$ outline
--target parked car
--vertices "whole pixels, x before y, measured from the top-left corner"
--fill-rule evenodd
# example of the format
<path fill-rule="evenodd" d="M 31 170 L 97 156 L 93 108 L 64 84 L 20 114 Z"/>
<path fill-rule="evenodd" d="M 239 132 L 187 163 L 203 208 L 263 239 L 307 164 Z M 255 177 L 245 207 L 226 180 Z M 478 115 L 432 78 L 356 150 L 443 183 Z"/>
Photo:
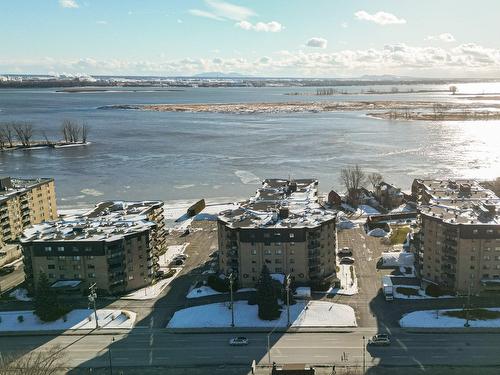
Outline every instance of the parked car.
<path fill-rule="evenodd" d="M 344 247 L 338 251 L 338 255 L 343 257 L 346 256 L 352 256 L 352 250 L 348 247 Z"/>
<path fill-rule="evenodd" d="M 353 257 L 342 257 L 340 260 L 340 264 L 353 264 L 355 261 Z"/>
<path fill-rule="evenodd" d="M 368 340 L 368 345 L 381 346 L 387 346 L 391 344 L 391 341 L 389 335 L 385 334 L 377 334 L 372 337 L 372 338 Z"/>
<path fill-rule="evenodd" d="M 180 254 L 176 256 L 172 259 L 175 260 L 176 260 L 180 259 L 185 261 L 187 258 L 187 256 L 183 254 Z"/>
<path fill-rule="evenodd" d="M 178 265 L 182 265 L 184 264 L 184 260 L 180 259 L 174 259 L 174 261 L 172 263 L 175 265 L 180 266 Z"/>
<path fill-rule="evenodd" d="M 14 272 L 15 268 L 14 266 L 5 266 L 1 268 L 0 269 L 0 276 L 3 276 L 11 273 Z"/>
<path fill-rule="evenodd" d="M 248 345 L 249 342 L 247 338 L 242 336 L 238 337 L 236 337 L 229 340 L 229 344 L 233 346 L 241 346 Z"/>

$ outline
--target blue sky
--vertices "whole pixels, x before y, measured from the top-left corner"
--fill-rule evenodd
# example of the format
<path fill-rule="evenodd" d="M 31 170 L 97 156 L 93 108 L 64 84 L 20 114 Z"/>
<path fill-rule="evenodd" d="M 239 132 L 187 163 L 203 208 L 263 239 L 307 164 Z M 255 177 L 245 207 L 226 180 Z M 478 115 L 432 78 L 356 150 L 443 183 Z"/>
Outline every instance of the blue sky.
<path fill-rule="evenodd" d="M 186 75 L 208 71 L 235 72 L 264 76 L 344 77 L 366 74 L 398 74 L 430 77 L 451 76 L 500 77 L 500 25 L 497 20 L 500 9 L 500 0 L 420 0 L 416 1 L 388 0 L 256 0 L 252 1 L 184 0 L 0 0 L 0 46 L 0 72 L 7 73 Z"/>

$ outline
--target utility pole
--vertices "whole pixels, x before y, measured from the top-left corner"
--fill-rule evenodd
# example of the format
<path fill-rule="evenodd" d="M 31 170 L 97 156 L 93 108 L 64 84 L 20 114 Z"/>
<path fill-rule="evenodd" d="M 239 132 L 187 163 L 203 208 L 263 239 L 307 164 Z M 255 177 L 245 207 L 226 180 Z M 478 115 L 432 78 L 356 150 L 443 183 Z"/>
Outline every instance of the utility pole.
<path fill-rule="evenodd" d="M 464 327 L 468 327 L 470 326 L 469 321 L 469 311 L 470 307 L 471 289 L 471 282 L 469 282 L 467 300 L 467 307 L 465 313 L 466 317 L 466 321 L 464 325 Z"/>
<path fill-rule="evenodd" d="M 96 292 L 96 283 L 94 283 L 90 285 L 89 290 L 90 291 L 88 297 L 89 302 L 93 304 L 93 306 L 95 318 L 96 327 L 94 328 L 98 329 L 99 327 L 98 322 L 98 318 L 96 306 L 97 293 Z"/>
<path fill-rule="evenodd" d="M 366 349 L 365 340 L 365 336 L 362 337 L 363 347 L 363 375 L 365 375 L 366 371 Z"/>
<path fill-rule="evenodd" d="M 231 302 L 230 306 L 231 310 L 231 327 L 233 327 L 235 326 L 234 321 L 234 307 L 233 288 L 234 278 L 234 274 L 231 272 L 230 276 L 229 274 L 230 288 L 230 294 Z"/>
<path fill-rule="evenodd" d="M 291 277 L 289 273 L 286 277 L 285 282 L 286 297 L 287 305 L 287 324 L 288 328 L 291 324 L 290 319 L 290 287 Z"/>

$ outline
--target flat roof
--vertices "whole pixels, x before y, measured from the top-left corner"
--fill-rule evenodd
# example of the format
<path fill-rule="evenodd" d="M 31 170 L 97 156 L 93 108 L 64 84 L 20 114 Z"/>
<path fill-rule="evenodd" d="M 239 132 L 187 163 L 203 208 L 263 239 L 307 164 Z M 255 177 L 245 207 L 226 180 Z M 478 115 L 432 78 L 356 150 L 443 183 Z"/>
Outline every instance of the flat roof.
<path fill-rule="evenodd" d="M 26 192 L 40 184 L 53 181 L 53 178 L 16 178 L 4 176 L 5 177 L 0 177 L 1 182 L 6 182 L 7 185 L 1 184 L 0 189 L 0 202 L 9 198 L 17 194 Z"/>
<path fill-rule="evenodd" d="M 317 186 L 319 182 L 315 179 L 301 179 L 297 180 L 277 179 L 265 179 L 253 198 L 239 204 L 238 208 L 221 212 L 218 218 L 232 228 L 256 228 L 260 227 L 273 228 L 314 227 L 324 222 L 336 218 L 336 211 L 326 209 L 319 204 Z"/>
<path fill-rule="evenodd" d="M 139 233 L 148 230 L 157 224 L 148 220 L 147 214 L 151 208 L 161 207 L 164 202 L 158 201 L 144 201 L 136 202 L 114 201 L 107 201 L 96 204 L 96 207 L 87 213 L 68 216 L 61 220 L 50 222 L 46 222 L 34 225 L 23 232 L 23 236 L 20 242 L 43 242 L 66 241 L 106 241 L 111 242 L 132 234 Z"/>

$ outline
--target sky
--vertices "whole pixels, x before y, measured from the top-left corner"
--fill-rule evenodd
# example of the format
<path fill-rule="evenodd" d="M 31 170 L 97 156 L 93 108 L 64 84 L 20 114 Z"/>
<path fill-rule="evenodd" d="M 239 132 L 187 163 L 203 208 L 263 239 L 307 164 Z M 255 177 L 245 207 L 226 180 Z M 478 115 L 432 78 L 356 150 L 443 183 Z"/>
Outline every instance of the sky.
<path fill-rule="evenodd" d="M 500 24 L 497 19 L 500 12 L 500 0 L 254 0 L 0 0 L 0 74 L 132 75 L 157 75 L 164 76 L 191 75 L 204 72 L 237 73 L 256 76 L 283 77 L 351 77 L 387 74 L 421 77 L 477 77 L 500 78 Z"/>

